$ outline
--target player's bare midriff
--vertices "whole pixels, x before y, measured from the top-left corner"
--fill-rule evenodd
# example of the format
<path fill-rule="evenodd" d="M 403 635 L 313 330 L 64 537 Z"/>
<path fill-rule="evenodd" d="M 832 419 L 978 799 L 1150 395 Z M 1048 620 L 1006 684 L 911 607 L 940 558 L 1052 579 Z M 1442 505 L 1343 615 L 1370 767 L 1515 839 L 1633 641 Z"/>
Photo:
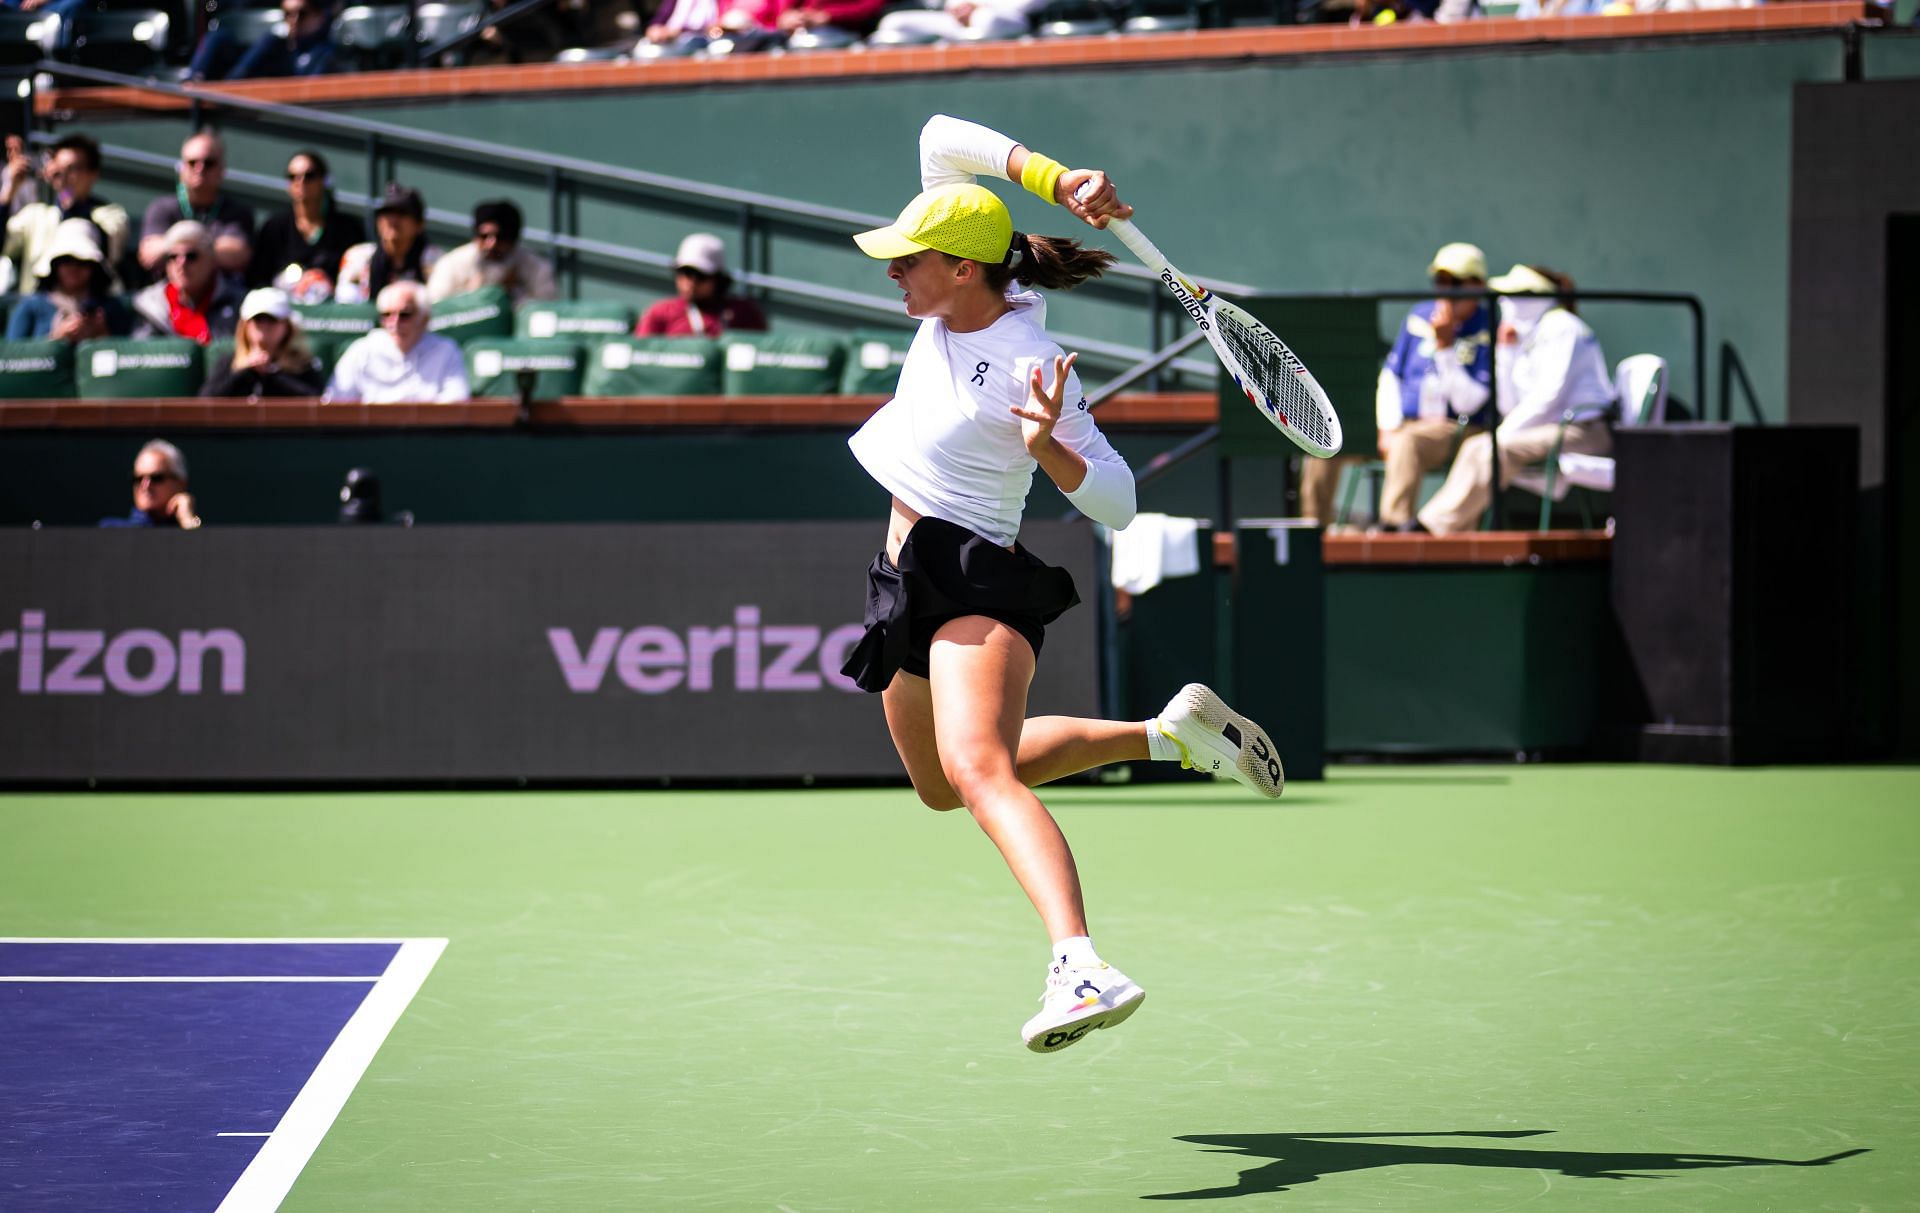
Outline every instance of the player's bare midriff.
<path fill-rule="evenodd" d="M 922 515 L 896 497 L 892 499 L 886 549 L 888 560 L 897 564 L 900 550 L 914 523 L 920 519 Z M 1011 545 L 1006 550 L 1015 550 Z"/>

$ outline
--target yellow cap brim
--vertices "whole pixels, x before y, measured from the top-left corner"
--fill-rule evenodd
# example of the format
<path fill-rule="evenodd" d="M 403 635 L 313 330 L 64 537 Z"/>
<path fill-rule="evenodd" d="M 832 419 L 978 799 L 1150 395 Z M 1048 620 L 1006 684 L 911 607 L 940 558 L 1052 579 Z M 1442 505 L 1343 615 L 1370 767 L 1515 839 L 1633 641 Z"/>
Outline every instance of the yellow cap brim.
<path fill-rule="evenodd" d="M 926 250 L 929 246 L 913 241 L 891 226 L 887 226 L 856 234 L 854 240 L 858 247 L 871 258 L 886 260 L 913 255 Z"/>

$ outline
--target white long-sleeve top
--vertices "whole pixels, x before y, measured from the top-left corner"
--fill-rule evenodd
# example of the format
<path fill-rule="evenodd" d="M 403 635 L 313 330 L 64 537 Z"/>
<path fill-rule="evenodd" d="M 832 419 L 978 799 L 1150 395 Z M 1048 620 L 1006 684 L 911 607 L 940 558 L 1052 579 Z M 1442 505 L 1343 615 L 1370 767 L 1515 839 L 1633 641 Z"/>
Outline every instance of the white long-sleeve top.
<path fill-rule="evenodd" d="M 956 334 L 938 317 L 923 321 L 907 354 L 894 396 L 848 441 L 854 455 L 874 479 L 917 513 L 951 521 L 1004 546 L 1015 543 L 1036 464 L 1024 445 L 1021 419 L 1010 410 L 1026 402 L 1031 371 L 1038 364 L 1050 378 L 1053 358 L 1064 352 L 1045 332 L 1045 302 L 1038 293 L 1009 288 L 1009 311 L 984 330 Z M 1086 463 L 1085 479 L 1067 498 L 1083 514 L 1114 529 L 1124 529 L 1136 512 L 1135 484 L 1130 468 L 1094 423 L 1077 375 L 1070 372 L 1054 437 Z M 920 147 L 923 188 L 972 181 L 977 174 L 1006 179 L 1006 161 L 1016 142 L 987 128 L 938 115 L 923 128 Z"/>
<path fill-rule="evenodd" d="M 1496 351 L 1495 366 L 1502 431 L 1510 432 L 1537 426 L 1557 424 L 1569 410 L 1598 412 L 1614 400 L 1614 389 L 1597 336 L 1582 319 L 1560 307 L 1547 311 L 1515 346 L 1502 346 Z"/>

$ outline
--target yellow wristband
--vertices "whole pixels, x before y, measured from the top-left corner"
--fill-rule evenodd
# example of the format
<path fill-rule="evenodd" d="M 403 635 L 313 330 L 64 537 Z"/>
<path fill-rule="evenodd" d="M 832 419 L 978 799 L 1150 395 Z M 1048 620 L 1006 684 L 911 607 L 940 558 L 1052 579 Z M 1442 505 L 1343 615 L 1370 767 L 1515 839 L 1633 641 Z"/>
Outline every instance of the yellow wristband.
<path fill-rule="evenodd" d="M 1021 186 L 1050 204 L 1058 205 L 1055 193 L 1058 180 L 1066 172 L 1066 166 L 1040 153 L 1030 151 L 1022 169 Z"/>

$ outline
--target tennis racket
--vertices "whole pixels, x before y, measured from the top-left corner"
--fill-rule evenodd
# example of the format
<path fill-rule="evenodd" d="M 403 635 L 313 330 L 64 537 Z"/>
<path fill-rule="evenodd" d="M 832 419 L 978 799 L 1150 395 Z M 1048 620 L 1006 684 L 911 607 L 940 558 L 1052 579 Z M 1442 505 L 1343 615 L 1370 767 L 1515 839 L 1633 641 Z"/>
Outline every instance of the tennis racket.
<path fill-rule="evenodd" d="M 1342 427 L 1327 395 L 1298 357 L 1267 327 L 1239 307 L 1187 279 L 1130 220 L 1111 217 L 1106 230 L 1114 233 L 1163 283 L 1205 335 L 1222 363 L 1251 403 L 1289 439 L 1312 455 L 1325 458 L 1338 454 L 1342 445 Z"/>

